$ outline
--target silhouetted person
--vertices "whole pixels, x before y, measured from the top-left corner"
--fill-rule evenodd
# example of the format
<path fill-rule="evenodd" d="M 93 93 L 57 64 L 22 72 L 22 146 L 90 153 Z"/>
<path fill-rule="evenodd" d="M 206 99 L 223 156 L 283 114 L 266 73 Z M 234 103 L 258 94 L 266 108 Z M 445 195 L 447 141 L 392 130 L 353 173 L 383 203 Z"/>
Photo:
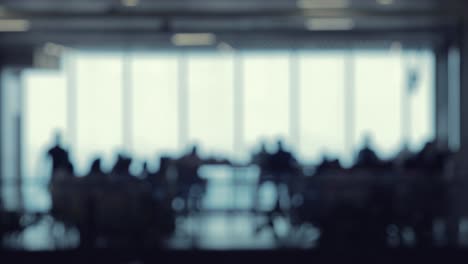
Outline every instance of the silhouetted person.
<path fill-rule="evenodd" d="M 444 150 L 441 151 L 437 146 L 435 141 L 431 141 L 426 143 L 422 150 L 413 157 L 408 163 L 408 167 L 412 169 L 417 169 L 418 173 L 411 183 L 411 191 L 409 199 L 412 206 L 412 218 L 416 239 L 417 246 L 426 247 L 432 245 L 434 241 L 433 234 L 433 225 L 436 218 L 444 217 L 447 215 L 448 201 L 448 183 L 444 178 L 444 168 L 450 153 Z"/>
<path fill-rule="evenodd" d="M 73 166 L 71 162 L 70 161 L 68 153 L 61 145 L 61 137 L 60 133 L 57 132 L 55 135 L 55 144 L 52 148 L 48 150 L 47 155 L 51 157 L 52 163 L 52 177 L 58 173 L 60 171 L 64 173 L 66 175 L 73 175 Z"/>
<path fill-rule="evenodd" d="M 191 198 L 195 198 L 195 203 L 199 202 L 197 201 L 203 193 L 206 187 L 206 181 L 199 176 L 198 171 L 200 167 L 204 164 L 204 160 L 201 159 L 198 154 L 198 149 L 196 145 L 194 145 L 189 152 L 185 154 L 174 162 L 177 175 L 177 181 L 176 185 L 178 196 L 181 196 L 186 202 L 186 206 L 193 206 L 188 204 L 190 199 Z"/>
<path fill-rule="evenodd" d="M 297 162 L 295 158 L 292 153 L 286 150 L 283 145 L 283 143 L 280 139 L 277 143 L 277 151 L 269 157 L 269 167 L 274 175 L 275 181 L 278 182 L 288 182 L 295 173 L 297 169 Z"/>
<path fill-rule="evenodd" d="M 169 196 L 172 191 L 171 187 L 169 183 L 169 179 L 168 179 L 172 162 L 172 159 L 169 157 L 160 157 L 160 165 L 158 171 L 153 173 L 149 173 L 146 181 L 150 183 L 152 187 L 153 191 L 153 195 L 159 200 L 164 199 L 169 199 Z"/>
<path fill-rule="evenodd" d="M 412 152 L 411 152 L 407 143 L 404 143 L 401 150 L 399 152 L 394 159 L 395 165 L 399 168 L 403 168 L 407 166 L 408 165 L 408 161 L 412 159 L 414 156 Z"/>
<path fill-rule="evenodd" d="M 267 151 L 265 142 L 262 142 L 260 145 L 260 150 L 256 153 L 253 154 L 251 158 L 251 164 L 254 164 L 258 166 L 260 170 L 264 170 L 267 168 L 269 159 L 270 157 L 270 153 Z"/>
<path fill-rule="evenodd" d="M 276 234 L 273 225 L 275 217 L 284 216 L 284 208 L 282 201 L 289 201 L 290 187 L 294 181 L 298 173 L 296 160 L 292 154 L 284 148 L 282 140 L 277 140 L 277 150 L 272 154 L 265 155 L 268 159 L 266 166 L 269 174 L 271 174 L 271 180 L 275 186 L 276 190 L 277 196 L 274 206 L 271 210 L 267 212 L 267 221 L 262 225 L 256 226 L 256 233 L 266 227 L 270 227 L 276 237 Z"/>
<path fill-rule="evenodd" d="M 132 160 L 132 159 L 128 157 L 121 154 L 119 154 L 116 162 L 113 167 L 111 171 L 111 178 L 116 179 L 126 180 L 130 180 L 137 179 L 131 175 L 130 172 L 130 167 Z"/>
<path fill-rule="evenodd" d="M 90 173 L 88 174 L 102 174 L 103 172 L 101 168 L 101 160 L 102 159 L 98 158 L 93 161 L 90 169 Z"/>
<path fill-rule="evenodd" d="M 106 178 L 107 180 L 106 175 L 102 169 L 101 166 L 101 160 L 100 158 L 96 158 L 92 163 L 88 174 L 85 179 L 87 180 L 87 182 L 95 184 L 105 184 Z"/>
<path fill-rule="evenodd" d="M 250 163 L 251 164 L 257 165 L 259 169 L 259 176 L 258 187 L 259 187 L 266 181 L 271 180 L 272 176 L 270 165 L 271 154 L 267 150 L 265 142 L 262 142 L 260 146 L 260 150 L 252 155 Z"/>
<path fill-rule="evenodd" d="M 366 136 L 364 140 L 364 145 L 363 147 L 358 154 L 357 159 L 355 165 L 355 167 L 374 167 L 382 165 L 382 163 L 375 152 L 371 147 L 371 141 L 370 136 Z"/>
<path fill-rule="evenodd" d="M 260 198 L 259 191 L 263 184 L 268 181 L 272 179 L 272 175 L 270 167 L 270 158 L 271 154 L 267 150 L 265 142 L 260 143 L 260 150 L 252 155 L 250 163 L 258 166 L 259 172 L 259 177 L 255 191 L 254 207 L 253 210 L 258 210 L 260 202 Z"/>
<path fill-rule="evenodd" d="M 142 170 L 140 174 L 139 173 L 139 178 L 142 179 L 148 179 L 152 173 L 149 169 L 148 164 L 146 161 L 144 162 L 143 162 L 142 166 Z"/>
<path fill-rule="evenodd" d="M 198 150 L 197 146 L 193 146 L 190 151 L 181 157 L 176 161 L 178 179 L 181 184 L 192 184 L 199 183 L 199 179 L 198 170 L 204 161 L 198 156 Z"/>
<path fill-rule="evenodd" d="M 318 165 L 317 166 L 315 170 L 315 174 L 319 174 L 320 173 L 329 171 L 334 170 L 338 170 L 342 169 L 342 167 L 339 160 L 337 159 L 330 159 L 326 156 L 323 156 L 322 162 Z"/>
<path fill-rule="evenodd" d="M 443 169 L 448 159 L 452 154 L 449 150 L 445 149 L 440 149 L 437 145 L 435 141 L 428 141 L 425 145 L 421 151 L 414 156 L 414 158 L 409 161 L 409 167 L 426 169 L 424 170 L 431 171 L 435 170 L 439 171 Z"/>

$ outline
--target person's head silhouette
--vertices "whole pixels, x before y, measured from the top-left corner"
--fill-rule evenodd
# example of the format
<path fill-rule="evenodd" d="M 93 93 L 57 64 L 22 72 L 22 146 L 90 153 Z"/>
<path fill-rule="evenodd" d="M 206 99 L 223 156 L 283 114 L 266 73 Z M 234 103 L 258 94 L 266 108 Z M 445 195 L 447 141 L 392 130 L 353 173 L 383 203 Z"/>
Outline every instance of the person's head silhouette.
<path fill-rule="evenodd" d="M 282 140 L 280 139 L 278 140 L 277 141 L 277 147 L 278 151 L 283 151 L 284 149 L 284 144 Z"/>
<path fill-rule="evenodd" d="M 372 145 L 372 135 L 370 133 L 366 133 L 364 136 L 364 140 L 363 142 L 364 148 L 370 149 Z"/>
<path fill-rule="evenodd" d="M 262 141 L 260 144 L 260 152 L 267 152 L 267 149 L 265 141 Z"/>
<path fill-rule="evenodd" d="M 190 151 L 190 155 L 197 156 L 198 154 L 198 147 L 195 143 L 194 146 L 193 144 Z"/>
<path fill-rule="evenodd" d="M 97 158 L 92 162 L 91 166 L 91 170 L 90 168 L 91 173 L 101 172 L 102 171 L 101 166 L 101 159 L 99 158 Z"/>
<path fill-rule="evenodd" d="M 160 157 L 160 170 L 167 170 L 169 168 L 170 164 L 170 157 L 165 156 L 161 156 L 163 157 Z"/>

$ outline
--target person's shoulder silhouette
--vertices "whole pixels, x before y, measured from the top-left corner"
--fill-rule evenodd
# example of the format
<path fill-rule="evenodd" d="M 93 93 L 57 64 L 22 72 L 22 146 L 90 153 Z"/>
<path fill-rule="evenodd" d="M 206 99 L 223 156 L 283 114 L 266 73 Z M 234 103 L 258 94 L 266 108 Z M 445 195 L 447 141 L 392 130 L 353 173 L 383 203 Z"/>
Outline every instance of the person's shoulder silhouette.
<path fill-rule="evenodd" d="M 95 173 L 102 174 L 103 172 L 101 168 L 101 159 L 99 158 L 97 158 L 92 162 L 90 170 L 90 174 L 93 173 Z"/>
<path fill-rule="evenodd" d="M 57 131 L 54 136 L 54 145 L 47 151 L 47 155 L 51 157 L 52 161 L 52 168 L 54 171 L 58 169 L 69 169 L 73 167 L 69 159 L 69 156 L 67 151 L 62 147 L 61 142 L 61 134 Z"/>
<path fill-rule="evenodd" d="M 292 169 L 293 166 L 295 162 L 295 159 L 291 152 L 287 151 L 284 146 L 283 142 L 280 140 L 278 140 L 277 145 L 277 151 L 272 155 L 271 156 L 270 162 L 273 169 L 279 171 Z"/>
<path fill-rule="evenodd" d="M 358 153 L 356 162 L 355 166 L 365 166 L 363 167 L 370 166 L 377 166 L 381 164 L 381 162 L 379 158 L 373 149 L 372 150 L 371 137 L 367 134 L 364 139 L 364 145 L 362 149 Z"/>
<path fill-rule="evenodd" d="M 260 145 L 260 149 L 256 152 L 253 153 L 251 157 L 251 163 L 255 164 L 261 167 L 263 167 L 267 166 L 267 162 L 270 155 L 266 147 L 266 143 L 264 142 L 263 141 Z"/>

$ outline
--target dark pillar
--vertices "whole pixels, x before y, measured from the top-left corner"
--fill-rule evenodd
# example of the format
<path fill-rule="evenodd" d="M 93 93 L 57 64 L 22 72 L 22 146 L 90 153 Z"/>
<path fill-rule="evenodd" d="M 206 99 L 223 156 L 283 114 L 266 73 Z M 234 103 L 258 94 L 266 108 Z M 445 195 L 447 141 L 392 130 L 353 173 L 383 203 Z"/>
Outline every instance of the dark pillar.
<path fill-rule="evenodd" d="M 189 73 L 188 70 L 188 61 L 187 54 L 183 53 L 179 58 L 178 81 L 178 106 L 179 132 L 179 144 L 180 150 L 184 151 L 187 146 L 189 138 L 189 126 L 188 128 L 189 118 L 188 83 Z"/>
<path fill-rule="evenodd" d="M 467 157 L 468 151 L 468 21 L 464 22 L 461 30 L 460 43 L 460 150 L 463 157 Z"/>
<path fill-rule="evenodd" d="M 468 202 L 468 195 L 466 191 L 466 186 L 468 186 L 468 158 L 467 160 L 468 154 L 468 20 L 461 23 L 457 36 L 457 45 L 459 49 L 459 95 L 458 99 L 459 111 L 459 152 L 455 164 L 456 164 L 454 174 L 455 177 L 449 186 L 449 206 L 448 231 L 449 241 L 450 245 L 455 246 L 459 244 L 459 225 L 462 218 L 468 216 L 468 210 L 466 206 Z"/>
<path fill-rule="evenodd" d="M 435 75 L 436 79 L 435 92 L 435 127 L 436 137 L 438 145 L 441 149 L 447 149 L 449 144 L 449 77 L 448 66 L 449 49 L 448 45 L 444 44 L 435 50 Z"/>

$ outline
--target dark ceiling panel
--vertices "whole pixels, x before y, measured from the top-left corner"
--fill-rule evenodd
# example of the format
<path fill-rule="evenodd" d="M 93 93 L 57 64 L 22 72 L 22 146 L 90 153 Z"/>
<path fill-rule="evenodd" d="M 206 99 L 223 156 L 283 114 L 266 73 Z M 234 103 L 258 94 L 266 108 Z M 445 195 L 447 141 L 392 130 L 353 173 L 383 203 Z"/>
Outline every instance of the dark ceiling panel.
<path fill-rule="evenodd" d="M 464 0 L 310 0 L 320 5 L 310 6 L 306 0 L 0 0 L 0 18 L 27 20 L 30 26 L 28 32 L 7 34 L 0 32 L 0 42 L 11 43 L 7 36 L 13 36 L 16 41 L 29 41 L 33 43 L 45 41 L 47 35 L 55 38 L 74 39 L 73 34 L 90 43 L 94 41 L 115 41 L 132 39 L 134 35 L 138 36 L 135 40 L 151 42 L 156 36 L 178 32 L 214 32 L 218 34 L 227 34 L 234 38 L 254 38 L 254 32 L 268 34 L 269 40 L 275 36 L 278 42 L 286 42 L 292 36 L 288 33 L 302 35 L 296 41 L 304 41 L 308 38 L 315 41 L 319 38 L 334 37 L 338 34 L 345 34 L 347 39 L 355 35 L 355 39 L 377 36 L 385 36 L 389 34 L 396 39 L 399 31 L 402 39 L 407 39 L 408 32 L 424 32 L 423 36 L 427 36 L 427 32 L 434 34 L 444 34 L 457 27 L 460 20 L 466 17 L 468 1 Z M 353 27 L 330 33 L 308 31 L 307 24 L 309 20 L 316 18 L 351 19 Z M 134 6 L 125 6 L 123 1 L 133 1 Z"/>

